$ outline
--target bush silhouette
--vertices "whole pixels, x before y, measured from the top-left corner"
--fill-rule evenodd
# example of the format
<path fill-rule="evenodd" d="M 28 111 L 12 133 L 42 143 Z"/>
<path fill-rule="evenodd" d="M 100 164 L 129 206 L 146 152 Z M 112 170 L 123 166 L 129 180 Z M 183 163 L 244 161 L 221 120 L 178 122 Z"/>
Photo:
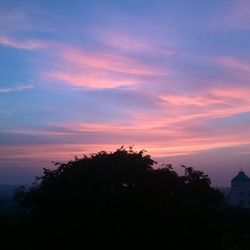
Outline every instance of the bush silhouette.
<path fill-rule="evenodd" d="M 63 246 L 75 244 L 82 242 L 93 244 L 106 244 L 110 245 L 135 243 L 146 245 L 159 243 L 177 249 L 182 246 L 183 242 L 188 242 L 195 234 L 197 242 L 203 242 L 214 229 L 213 219 L 222 205 L 222 194 L 210 187 L 210 180 L 208 176 L 190 167 L 182 166 L 184 170 L 184 175 L 180 176 L 174 171 L 171 165 L 163 165 L 159 168 L 153 168 L 155 161 L 143 151 L 135 152 L 132 147 L 126 148 L 122 147 L 113 152 L 102 151 L 92 155 L 74 159 L 66 163 L 54 163 L 58 167 L 54 170 L 44 169 L 43 175 L 37 179 L 37 185 L 28 190 L 22 188 L 16 193 L 16 198 L 29 208 L 32 223 L 38 229 L 38 233 L 32 236 L 34 240 L 39 240 L 39 232 L 46 232 L 43 242 Z M 207 245 L 217 240 L 210 240 Z M 179 236 L 185 241 L 178 241 Z"/>

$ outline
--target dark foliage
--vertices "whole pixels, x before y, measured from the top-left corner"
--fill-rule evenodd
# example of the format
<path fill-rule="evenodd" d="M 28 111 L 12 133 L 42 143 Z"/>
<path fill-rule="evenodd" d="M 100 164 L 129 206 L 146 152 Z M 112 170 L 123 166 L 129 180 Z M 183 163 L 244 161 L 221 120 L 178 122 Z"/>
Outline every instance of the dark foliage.
<path fill-rule="evenodd" d="M 154 162 L 149 155 L 144 155 L 144 151 L 136 152 L 131 147 L 127 149 L 123 147 L 113 152 L 104 151 L 72 160 L 65 164 L 55 163 L 57 168 L 53 170 L 45 169 L 43 175 L 37 179 L 37 184 L 27 190 L 23 187 L 16 191 L 16 199 L 26 207 L 27 214 L 15 227 L 17 232 L 20 228 L 19 241 L 28 249 L 87 249 L 99 246 L 112 248 L 135 247 L 150 247 L 166 249 L 218 249 L 227 250 L 248 249 L 249 231 L 247 223 L 242 224 L 241 220 L 233 221 L 239 216 L 239 212 L 227 209 L 224 205 L 222 193 L 210 187 L 210 180 L 208 176 L 190 167 L 183 166 L 184 175 L 180 176 L 174 171 L 171 165 L 164 165 L 160 168 L 153 168 Z M 242 218 L 250 220 L 247 212 L 241 212 Z M 235 231 L 234 225 L 239 227 L 242 225 L 244 229 Z"/>

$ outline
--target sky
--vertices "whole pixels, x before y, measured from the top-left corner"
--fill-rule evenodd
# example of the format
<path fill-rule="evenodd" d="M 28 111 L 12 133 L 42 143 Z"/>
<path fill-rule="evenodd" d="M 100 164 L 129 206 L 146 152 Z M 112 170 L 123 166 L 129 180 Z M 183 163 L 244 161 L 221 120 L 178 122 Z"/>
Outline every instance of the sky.
<path fill-rule="evenodd" d="M 9 184 L 31 183 L 35 175 L 40 175 L 42 167 L 53 168 L 52 161 L 66 161 L 78 156 L 104 150 L 112 151 L 122 146 L 134 145 L 135 150 L 143 149 L 160 163 L 172 163 L 178 168 L 179 164 L 190 165 L 206 173 L 212 178 L 213 185 L 228 186 L 231 178 L 242 168 L 250 176 L 250 1 L 246 0 L 113 0 L 62 0 L 58 1 L 44 0 L 0 0 L 0 183 Z"/>

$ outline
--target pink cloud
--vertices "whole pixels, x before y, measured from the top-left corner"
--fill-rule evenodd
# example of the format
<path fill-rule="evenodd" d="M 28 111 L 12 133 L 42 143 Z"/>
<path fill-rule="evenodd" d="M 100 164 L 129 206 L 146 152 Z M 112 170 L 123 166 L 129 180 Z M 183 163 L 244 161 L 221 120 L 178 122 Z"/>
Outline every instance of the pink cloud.
<path fill-rule="evenodd" d="M 89 154 L 101 150 L 114 150 L 120 147 L 125 141 L 126 145 L 135 145 L 135 150 L 146 149 L 153 157 L 168 156 L 186 155 L 217 148 L 222 148 L 246 144 L 249 144 L 250 137 L 249 128 L 243 128 L 240 131 L 238 127 L 234 130 L 230 129 L 217 130 L 212 133 L 195 131 L 189 130 L 183 123 L 183 128 L 176 127 L 171 127 L 171 129 L 155 129 L 153 125 L 150 129 L 150 124 L 144 127 L 140 124 L 134 123 L 130 126 L 120 126 L 117 124 L 80 124 L 66 125 L 61 126 L 68 129 L 67 135 L 71 137 L 76 134 L 79 136 L 82 133 L 86 131 L 96 133 L 99 138 L 102 134 L 108 134 L 113 140 L 113 142 L 85 143 L 67 143 L 38 145 L 0 146 L 0 152 L 3 157 L 2 160 L 10 158 L 13 159 L 33 159 L 63 160 L 67 160 L 71 158 L 75 155 L 79 156 L 83 154 Z M 121 140 L 120 135 L 126 136 L 127 140 Z M 137 137 L 139 133 L 142 137 Z M 49 136 L 51 136 L 51 132 L 49 132 Z M 46 133 L 42 135 L 46 136 Z"/>
<path fill-rule="evenodd" d="M 58 59 L 61 63 L 58 68 L 43 73 L 43 76 L 50 79 L 55 80 L 63 81 L 64 83 L 78 87 L 99 88 L 111 88 L 126 85 L 131 86 L 144 81 L 147 78 L 156 77 L 163 77 L 169 74 L 165 69 L 158 66 L 153 66 L 142 62 L 131 57 L 117 54 L 113 54 L 101 52 L 94 52 L 92 53 L 77 49 L 61 47 L 61 49 L 58 53 Z"/>
<path fill-rule="evenodd" d="M 137 81 L 131 78 L 131 79 L 123 77 L 115 76 L 106 72 L 89 72 L 89 71 L 85 73 L 77 72 L 78 73 L 73 72 L 61 71 L 56 71 L 52 72 L 44 73 L 45 77 L 46 77 L 62 81 L 67 84 L 69 84 L 77 87 L 98 88 L 113 88 L 118 87 L 124 85 L 133 85 L 137 83 Z"/>
<path fill-rule="evenodd" d="M 229 87 L 219 88 L 213 87 L 209 89 L 194 95 L 172 94 L 161 94 L 160 97 L 169 104 L 172 105 L 175 110 L 174 114 L 180 114 L 180 112 L 175 112 L 179 109 L 184 110 L 183 108 L 190 106 L 196 107 L 193 113 L 189 113 L 186 117 L 190 117 L 194 118 L 195 116 L 200 118 L 203 117 L 224 117 L 236 114 L 250 111 L 250 102 L 248 97 L 250 94 L 250 87 Z"/>
<path fill-rule="evenodd" d="M 0 146 L 0 154 L 4 157 L 1 157 L 1 161 L 10 159 L 14 161 L 15 160 L 28 160 L 26 159 L 33 160 L 42 160 L 47 159 L 48 162 L 60 160 L 61 161 L 72 159 L 75 156 L 80 156 L 84 154 L 89 154 L 94 152 L 97 150 L 103 150 L 105 147 L 105 150 L 114 150 L 120 147 L 122 145 L 107 145 L 103 144 L 103 145 L 97 144 L 99 145 L 91 144 L 56 144 L 50 145 L 52 144 L 43 145 L 35 144 L 37 145 L 7 146 Z"/>
<path fill-rule="evenodd" d="M 25 134 L 40 135 L 51 138 L 64 138 L 66 143 L 68 138 L 78 138 L 80 141 L 86 134 L 91 136 L 92 143 L 68 143 L 44 145 L 43 154 L 52 159 L 57 159 L 61 157 L 77 155 L 84 153 L 88 153 L 103 149 L 115 149 L 122 145 L 127 145 L 134 144 L 137 149 L 146 148 L 154 157 L 165 156 L 186 155 L 217 148 L 222 148 L 246 144 L 249 144 L 250 138 L 250 127 L 244 124 L 241 124 L 231 127 L 224 126 L 220 128 L 208 127 L 206 126 L 215 119 L 242 113 L 250 110 L 250 101 L 243 107 L 235 102 L 231 108 L 218 108 L 210 107 L 208 102 L 208 108 L 190 113 L 180 107 L 171 114 L 167 114 L 163 101 L 161 109 L 153 113 L 144 113 L 133 110 L 131 120 L 125 123 L 117 122 L 108 122 L 68 123 L 60 125 L 49 123 L 53 130 L 48 129 L 38 130 L 17 130 L 12 132 Z M 214 90 L 217 96 L 226 97 L 225 102 L 230 94 L 230 90 L 224 92 L 223 90 Z M 237 92 L 234 97 L 240 96 L 241 92 Z M 98 145 L 96 142 L 98 137 Z"/>
<path fill-rule="evenodd" d="M 20 134 L 46 137 L 56 141 L 42 145 L 30 145 L 0 146 L 0 154 L 3 155 L 3 160 L 7 159 L 54 160 L 67 160 L 76 155 L 88 154 L 100 150 L 114 150 L 122 145 L 135 145 L 136 150 L 145 149 L 154 157 L 188 155 L 209 150 L 249 144 L 250 138 L 250 128 L 247 124 L 241 123 L 231 126 L 216 127 L 207 125 L 217 119 L 232 116 L 246 112 L 250 112 L 250 102 L 249 100 L 250 88 L 244 88 L 230 87 L 220 88 L 216 87 L 202 92 L 198 96 L 171 94 L 162 94 L 158 96 L 161 101 L 159 107 L 155 110 L 145 112 L 120 108 L 121 113 L 128 118 L 126 122 L 80 122 L 59 124 L 57 123 L 49 123 L 46 129 L 24 129 L 8 130 L 16 135 Z M 85 135 L 91 135 L 86 143 L 79 143 L 79 141 L 84 141 Z M 191 111 L 188 106 L 192 107 Z"/>
<path fill-rule="evenodd" d="M 84 68 L 86 67 L 94 69 L 111 71 L 112 72 L 124 73 L 126 74 L 143 76 L 160 75 L 164 75 L 168 74 L 162 69 L 147 65 L 132 58 L 120 55 L 115 54 L 103 53 L 90 53 L 75 49 L 70 49 L 65 51 L 62 55 L 66 62 L 70 63 L 74 66 L 80 68 Z"/>
<path fill-rule="evenodd" d="M 229 57 L 221 57 L 216 59 L 217 62 L 230 70 L 234 69 L 242 72 L 250 73 L 250 63 L 245 61 Z"/>

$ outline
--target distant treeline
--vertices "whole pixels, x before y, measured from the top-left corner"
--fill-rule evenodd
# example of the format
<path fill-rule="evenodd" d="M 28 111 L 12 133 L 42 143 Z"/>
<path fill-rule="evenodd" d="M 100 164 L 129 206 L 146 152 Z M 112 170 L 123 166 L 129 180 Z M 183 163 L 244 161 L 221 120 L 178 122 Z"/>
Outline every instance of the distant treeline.
<path fill-rule="evenodd" d="M 250 249 L 250 212 L 239 208 L 230 208 L 225 204 L 223 196 L 220 191 L 211 187 L 209 177 L 202 172 L 195 170 L 191 167 L 183 166 L 184 174 L 179 176 L 171 165 L 164 165 L 160 168 L 153 168 L 155 161 L 143 151 L 135 152 L 132 147 L 126 148 L 122 147 L 114 152 L 102 151 L 92 155 L 74 159 L 66 163 L 55 163 L 57 169 L 53 170 L 45 169 L 41 177 L 36 178 L 36 183 L 32 188 L 19 187 L 16 191 L 15 200 L 22 205 L 25 212 L 10 217 L 2 215 L 0 221 L 1 232 L 3 249 L 45 249 L 93 249 L 97 247 L 121 249 L 121 248 L 130 248 L 175 249 L 244 250 Z"/>

